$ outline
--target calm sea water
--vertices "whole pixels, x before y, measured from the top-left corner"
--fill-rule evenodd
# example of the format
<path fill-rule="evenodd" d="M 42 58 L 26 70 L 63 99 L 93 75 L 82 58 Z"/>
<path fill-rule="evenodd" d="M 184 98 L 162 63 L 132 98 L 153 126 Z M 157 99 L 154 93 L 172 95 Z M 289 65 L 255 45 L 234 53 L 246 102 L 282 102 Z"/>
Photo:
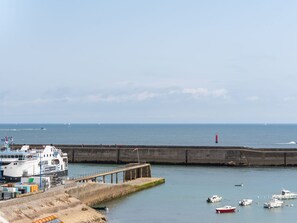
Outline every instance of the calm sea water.
<path fill-rule="evenodd" d="M 178 166 L 162 166 L 154 165 L 151 170 L 154 177 L 163 177 L 167 180 L 165 184 L 124 197 L 102 205 L 107 205 L 110 211 L 106 213 L 110 223 L 123 223 L 140 222 L 144 223 L 161 222 L 177 223 L 182 222 L 225 223 L 252 222 L 271 223 L 283 222 L 287 223 L 296 222 L 297 214 L 297 200 L 287 201 L 283 208 L 268 210 L 263 208 L 264 202 L 268 201 L 271 195 L 278 193 L 284 188 L 297 192 L 297 168 L 242 168 L 220 167 Z M 49 143 L 58 144 L 62 143 L 77 144 L 123 144 L 146 145 L 215 145 L 214 140 L 215 134 L 219 134 L 219 145 L 236 146 L 245 146 L 257 148 L 296 148 L 296 144 L 288 144 L 292 141 L 297 141 L 297 125 L 156 125 L 73 125 L 35 124 L 17 125 L 13 124 L 7 125 L 1 124 L 0 129 L 0 136 L 13 136 L 15 143 L 37 143 L 44 144 Z M 116 165 L 85 164 L 69 164 L 69 175 L 74 176 L 101 171 L 117 167 Z M 232 205 L 237 206 L 239 211 L 234 214 L 215 214 L 215 208 L 224 205 Z M 218 204 L 206 204 L 207 197 L 217 193 L 223 197 L 223 201 Z M 254 200 L 253 205 L 248 207 L 238 207 L 238 201 L 244 198 L 250 198 Z M 233 185 L 243 183 L 244 187 L 236 187 Z"/>
<path fill-rule="evenodd" d="M 48 143 L 57 144 L 119 144 L 142 145 L 182 145 L 205 146 L 211 146 L 215 145 L 215 135 L 218 134 L 219 138 L 219 145 L 224 146 L 244 146 L 256 148 L 297 148 L 296 144 L 292 143 L 297 141 L 297 125 L 257 124 L 164 124 L 0 124 L 0 136 L 13 136 L 16 143 L 24 144 L 27 143 L 31 144 L 35 143 L 44 144 Z"/>

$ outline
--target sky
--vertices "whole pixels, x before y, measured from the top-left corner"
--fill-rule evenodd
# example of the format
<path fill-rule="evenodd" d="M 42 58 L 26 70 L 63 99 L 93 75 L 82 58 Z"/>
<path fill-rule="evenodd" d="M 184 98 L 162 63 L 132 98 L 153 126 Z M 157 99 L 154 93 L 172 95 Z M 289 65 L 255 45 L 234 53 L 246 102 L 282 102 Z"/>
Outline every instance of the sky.
<path fill-rule="evenodd" d="M 131 0 L 119 1 L 111 0 L 107 1 L 99 0 L 77 1 L 0 0 L 0 7 L 0 108 L 0 123 L 297 123 L 297 0 L 263 0 L 259 1 L 217 0 L 153 0 L 147 1 Z"/>

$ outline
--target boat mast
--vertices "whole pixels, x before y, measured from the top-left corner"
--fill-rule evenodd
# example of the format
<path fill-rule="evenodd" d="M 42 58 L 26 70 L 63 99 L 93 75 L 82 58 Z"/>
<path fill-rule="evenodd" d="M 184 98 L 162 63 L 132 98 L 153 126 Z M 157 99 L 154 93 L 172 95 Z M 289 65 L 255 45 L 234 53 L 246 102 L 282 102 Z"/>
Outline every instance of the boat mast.
<path fill-rule="evenodd" d="M 5 148 L 5 151 L 10 151 L 10 147 L 13 143 L 13 137 L 9 136 L 11 137 L 7 137 L 6 135 L 6 137 L 1 139 L 2 142 L 4 142 L 3 148 Z M 0 181 L 4 180 L 3 179 L 2 164 L 2 154 L 0 157 Z"/>

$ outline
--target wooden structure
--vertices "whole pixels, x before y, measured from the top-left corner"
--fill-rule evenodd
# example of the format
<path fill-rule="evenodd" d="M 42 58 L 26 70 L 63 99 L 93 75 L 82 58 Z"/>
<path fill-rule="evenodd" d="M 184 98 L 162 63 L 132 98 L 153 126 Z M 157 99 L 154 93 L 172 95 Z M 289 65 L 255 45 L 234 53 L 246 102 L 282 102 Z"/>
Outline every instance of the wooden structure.
<path fill-rule="evenodd" d="M 151 168 L 150 164 L 142 164 L 136 163 L 138 164 L 130 164 L 125 166 L 125 167 L 101 173 L 92 174 L 88 176 L 84 176 L 72 179 L 74 180 L 72 181 L 79 182 L 86 182 L 90 181 L 97 182 L 101 180 L 99 179 L 102 179 L 102 183 L 107 183 L 106 180 L 107 176 L 109 176 L 111 184 L 115 183 L 119 183 L 119 175 L 122 175 L 122 181 L 124 182 L 144 177 L 151 177 Z"/>

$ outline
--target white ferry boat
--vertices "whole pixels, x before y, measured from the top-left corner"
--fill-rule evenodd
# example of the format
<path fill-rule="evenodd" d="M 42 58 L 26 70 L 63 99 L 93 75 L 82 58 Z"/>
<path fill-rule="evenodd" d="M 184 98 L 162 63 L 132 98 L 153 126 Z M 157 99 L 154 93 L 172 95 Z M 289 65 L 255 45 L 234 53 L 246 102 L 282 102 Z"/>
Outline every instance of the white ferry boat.
<path fill-rule="evenodd" d="M 52 145 L 47 145 L 40 148 L 32 148 L 28 145 L 23 145 L 20 149 L 14 150 L 10 149 L 9 143 L 6 143 L 4 147 L 0 150 L 0 165 L 1 169 L 0 178 L 2 178 L 2 181 L 9 182 L 16 182 L 21 181 L 21 177 L 40 176 L 40 174 L 43 176 L 49 176 L 53 175 L 58 176 L 67 176 L 68 172 L 68 160 L 67 153 L 64 153 L 59 149 Z"/>

